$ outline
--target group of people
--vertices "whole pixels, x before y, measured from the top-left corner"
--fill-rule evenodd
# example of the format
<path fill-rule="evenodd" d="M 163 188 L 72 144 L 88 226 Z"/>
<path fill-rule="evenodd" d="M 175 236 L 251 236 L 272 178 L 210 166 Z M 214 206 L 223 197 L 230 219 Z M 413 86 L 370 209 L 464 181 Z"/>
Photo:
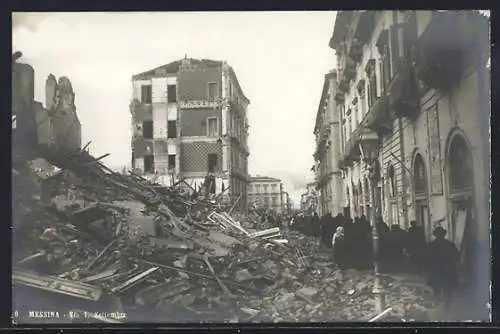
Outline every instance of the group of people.
<path fill-rule="evenodd" d="M 379 268 L 382 272 L 400 272 L 409 270 L 415 272 L 426 274 L 430 286 L 434 291 L 437 298 L 449 305 L 458 282 L 458 273 L 459 253 L 454 243 L 446 239 L 446 230 L 441 227 L 436 227 L 433 232 L 435 239 L 427 244 L 424 229 L 415 221 L 411 222 L 408 231 L 395 224 L 390 227 L 379 217 L 374 225 L 379 239 L 377 256 Z M 373 228 L 364 215 L 353 220 L 340 214 L 334 217 L 328 213 L 321 218 L 314 212 L 311 216 L 299 215 L 294 218 L 293 228 L 319 239 L 322 248 L 329 251 L 333 256 L 333 260 L 339 268 L 346 268 L 367 269 L 372 268 L 374 260 Z"/>

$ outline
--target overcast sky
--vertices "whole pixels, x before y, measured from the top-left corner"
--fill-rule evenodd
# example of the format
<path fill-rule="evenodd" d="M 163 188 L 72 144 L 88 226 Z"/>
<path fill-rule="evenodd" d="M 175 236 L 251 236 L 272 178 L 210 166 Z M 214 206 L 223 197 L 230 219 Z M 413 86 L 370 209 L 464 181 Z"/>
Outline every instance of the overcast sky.
<path fill-rule="evenodd" d="M 35 69 L 35 97 L 44 104 L 44 90 L 45 80 L 49 73 L 70 78 L 76 95 L 75 102 L 82 127 L 82 144 L 92 141 L 91 153 L 97 156 L 106 153 L 111 154 L 104 162 L 111 167 L 130 165 L 131 153 L 131 122 L 129 108 L 132 91 L 131 76 L 184 57 L 226 60 L 234 69 L 245 94 L 251 101 L 248 111 L 250 127 L 249 146 L 250 150 L 249 171 L 252 175 L 260 174 L 282 178 L 296 204 L 304 185 L 314 179 L 310 169 L 313 163 L 314 138 L 312 133 L 325 73 L 335 67 L 334 51 L 328 47 L 336 12 L 299 12 L 139 13 L 13 13 L 13 49 L 23 51 L 22 61 L 30 63 Z"/>

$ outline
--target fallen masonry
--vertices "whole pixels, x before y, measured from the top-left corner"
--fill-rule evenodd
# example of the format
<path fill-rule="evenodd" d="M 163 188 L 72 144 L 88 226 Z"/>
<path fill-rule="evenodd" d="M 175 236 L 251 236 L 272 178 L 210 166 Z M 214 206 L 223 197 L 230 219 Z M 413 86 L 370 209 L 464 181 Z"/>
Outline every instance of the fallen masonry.
<path fill-rule="evenodd" d="M 365 321 L 377 319 L 371 289 L 374 277 L 370 271 L 347 270 L 340 274 L 327 257 L 318 250 L 316 241 L 297 232 L 262 225 L 258 217 L 229 213 L 232 205 L 224 205 L 216 200 L 199 196 L 194 199 L 188 185 L 181 181 L 170 187 L 154 184 L 132 173 L 125 175 L 114 173 L 83 149 L 60 158 L 57 165 L 62 168 L 59 173 L 43 179 L 29 169 L 13 170 L 13 286 L 14 308 L 30 308 L 28 301 L 43 309 L 42 300 L 52 300 L 60 313 L 77 309 L 87 312 L 126 313 L 126 319 L 110 319 L 94 317 L 85 321 L 113 322 L 134 321 L 173 322 L 254 322 Z M 385 275 L 383 279 L 391 318 L 424 320 L 430 292 L 419 280 L 399 279 L 395 276 Z M 63 197 L 69 191 L 73 194 L 71 200 Z"/>

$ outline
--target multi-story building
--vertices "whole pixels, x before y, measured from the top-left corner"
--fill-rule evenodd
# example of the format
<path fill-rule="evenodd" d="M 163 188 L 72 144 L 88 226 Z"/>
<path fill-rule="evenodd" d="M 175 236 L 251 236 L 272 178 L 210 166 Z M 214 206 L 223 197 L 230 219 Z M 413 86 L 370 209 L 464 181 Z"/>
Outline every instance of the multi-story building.
<path fill-rule="evenodd" d="M 329 213 L 335 216 L 339 213 L 343 212 L 343 206 L 341 200 L 343 197 L 343 190 L 341 174 L 338 162 L 339 158 L 340 144 L 338 139 L 340 135 L 339 120 L 335 99 L 337 79 L 337 72 L 334 70 L 324 76 L 325 78 L 322 93 L 316 117 L 314 132 L 316 143 L 316 149 L 314 155 L 316 164 L 314 168 L 316 173 L 316 189 L 319 193 L 319 210 L 318 214 L 322 215 Z"/>
<path fill-rule="evenodd" d="M 248 195 L 249 205 L 261 208 L 271 209 L 277 212 L 284 212 L 287 210 L 288 194 L 285 190 L 282 182 L 280 179 L 264 176 L 257 175 L 257 176 L 251 178 L 251 182 L 248 187 Z"/>
<path fill-rule="evenodd" d="M 203 184 L 208 174 L 216 177 L 209 187 L 209 192 L 216 193 L 224 192 L 224 196 L 234 201 L 238 200 L 235 210 L 245 211 L 247 202 L 248 164 L 249 151 L 247 146 L 248 130 L 247 107 L 249 103 L 240 86 L 234 71 L 225 61 L 201 60 L 185 58 L 133 76 L 133 101 L 131 105 L 133 134 L 132 143 L 132 168 L 147 178 L 154 178 L 158 183 L 169 184 L 177 179 L 183 179 L 195 188 Z"/>
<path fill-rule="evenodd" d="M 301 202 L 300 206 L 302 211 L 307 211 L 311 212 L 312 211 L 319 212 L 319 199 L 317 194 L 316 189 L 317 182 L 311 182 L 306 185 L 306 191 L 301 196 Z"/>
<path fill-rule="evenodd" d="M 424 227 L 429 240 L 435 225 L 442 224 L 448 232 L 447 237 L 456 242 L 468 266 L 473 266 L 472 253 L 488 249 L 489 231 L 489 137 L 489 108 L 488 104 L 489 72 L 486 68 L 486 62 L 489 57 L 488 19 L 475 11 L 428 11 L 338 11 L 330 46 L 336 50 L 338 66 L 338 91 L 336 98 L 342 126 L 341 145 L 342 150 L 341 165 L 344 171 L 343 181 L 347 196 L 345 205 L 350 208 L 352 217 L 372 213 L 373 206 L 389 224 L 399 224 L 406 228 L 410 220 L 415 219 Z"/>

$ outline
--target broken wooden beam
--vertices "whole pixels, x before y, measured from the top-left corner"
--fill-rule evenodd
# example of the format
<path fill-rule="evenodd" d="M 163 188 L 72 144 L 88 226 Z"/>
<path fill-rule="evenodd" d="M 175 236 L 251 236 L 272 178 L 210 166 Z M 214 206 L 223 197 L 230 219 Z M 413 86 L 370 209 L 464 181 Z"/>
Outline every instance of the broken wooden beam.
<path fill-rule="evenodd" d="M 104 249 L 88 264 L 87 269 L 88 270 L 90 270 L 105 253 L 114 245 L 117 240 L 116 238 L 107 244 Z"/>
<path fill-rule="evenodd" d="M 204 261 L 207 266 L 219 285 L 224 293 L 228 295 L 232 295 L 230 291 L 218 277 L 214 269 L 209 261 L 208 257 L 205 253 L 204 260 Z"/>
<path fill-rule="evenodd" d="M 112 293 L 120 292 L 130 287 L 131 285 L 136 283 L 147 276 L 159 269 L 158 267 L 153 267 L 133 277 L 122 284 L 118 286 L 111 289 Z"/>

